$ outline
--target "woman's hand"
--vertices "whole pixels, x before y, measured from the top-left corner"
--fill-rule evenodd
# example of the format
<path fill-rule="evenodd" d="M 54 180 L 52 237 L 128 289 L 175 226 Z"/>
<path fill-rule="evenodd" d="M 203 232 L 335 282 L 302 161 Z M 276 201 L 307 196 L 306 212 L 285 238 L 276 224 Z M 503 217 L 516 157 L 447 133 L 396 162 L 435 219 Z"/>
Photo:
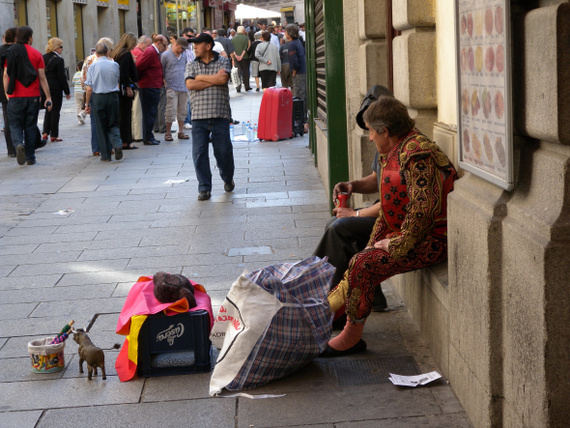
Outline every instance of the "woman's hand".
<path fill-rule="evenodd" d="M 380 249 L 385 251 L 388 252 L 389 252 L 388 248 L 390 241 L 390 239 L 384 239 L 374 243 L 374 248 Z"/>
<path fill-rule="evenodd" d="M 66 100 L 70 100 L 71 97 L 70 94 L 66 94 Z"/>
<path fill-rule="evenodd" d="M 127 87 L 126 89 L 126 93 L 127 97 L 131 97 L 131 99 L 134 95 L 133 89 L 131 87 Z"/>

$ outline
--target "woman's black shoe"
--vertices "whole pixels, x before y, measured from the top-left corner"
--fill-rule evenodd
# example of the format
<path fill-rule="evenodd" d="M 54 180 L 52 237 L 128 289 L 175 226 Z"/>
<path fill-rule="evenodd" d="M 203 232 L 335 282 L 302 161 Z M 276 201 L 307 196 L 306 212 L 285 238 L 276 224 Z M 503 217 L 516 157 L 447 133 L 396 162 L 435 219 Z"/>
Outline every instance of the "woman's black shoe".
<path fill-rule="evenodd" d="M 342 351 L 336 350 L 327 345 L 327 347 L 319 357 L 326 358 L 331 358 L 349 355 L 351 354 L 363 352 L 367 349 L 367 343 L 361 338 L 358 343 L 352 347 L 348 349 Z"/>

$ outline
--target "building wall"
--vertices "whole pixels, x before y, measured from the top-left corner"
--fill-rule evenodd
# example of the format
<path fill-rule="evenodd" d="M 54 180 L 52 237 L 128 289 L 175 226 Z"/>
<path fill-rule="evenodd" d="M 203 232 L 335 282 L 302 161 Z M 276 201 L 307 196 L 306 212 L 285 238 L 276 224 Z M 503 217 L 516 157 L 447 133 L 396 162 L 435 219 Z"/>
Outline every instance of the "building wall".
<path fill-rule="evenodd" d="M 346 108 L 347 118 L 348 142 L 347 155 L 349 159 L 349 175 L 351 179 L 368 175 L 372 172 L 371 165 L 375 155 L 374 145 L 369 141 L 368 134 L 357 125 L 356 119 L 363 97 L 371 86 L 377 84 L 388 86 L 388 69 L 386 61 L 387 50 L 386 35 L 386 0 L 351 0 L 344 2 L 344 35 L 346 87 L 347 104 Z M 377 195 L 355 195 L 350 203 L 354 206 L 360 206 L 371 203 L 377 199 Z"/>

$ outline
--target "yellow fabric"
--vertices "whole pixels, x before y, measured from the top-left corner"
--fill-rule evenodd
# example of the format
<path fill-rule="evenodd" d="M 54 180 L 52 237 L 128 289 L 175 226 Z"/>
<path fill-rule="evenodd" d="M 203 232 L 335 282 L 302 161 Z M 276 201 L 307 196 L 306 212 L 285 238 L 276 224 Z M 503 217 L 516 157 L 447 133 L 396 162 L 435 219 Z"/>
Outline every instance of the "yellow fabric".
<path fill-rule="evenodd" d="M 135 315 L 131 317 L 130 330 L 127 335 L 127 339 L 129 343 L 128 356 L 130 361 L 132 361 L 136 365 L 138 362 L 138 339 L 140 330 L 143 324 L 147 317 L 147 315 Z"/>
<path fill-rule="evenodd" d="M 348 291 L 349 285 L 348 287 L 347 271 L 338 286 L 333 289 L 328 295 L 327 298 L 331 307 L 331 311 L 335 313 L 341 308 L 345 305 L 347 298 Z"/>

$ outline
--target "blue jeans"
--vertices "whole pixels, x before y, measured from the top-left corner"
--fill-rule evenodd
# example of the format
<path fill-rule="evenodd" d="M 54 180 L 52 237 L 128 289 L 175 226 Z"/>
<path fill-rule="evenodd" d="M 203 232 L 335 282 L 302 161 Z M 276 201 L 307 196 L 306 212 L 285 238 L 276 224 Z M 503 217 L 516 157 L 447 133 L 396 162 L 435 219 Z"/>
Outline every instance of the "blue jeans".
<path fill-rule="evenodd" d="M 158 105 L 160 98 L 160 88 L 141 88 L 139 92 L 143 117 L 143 141 L 148 142 L 152 142 L 156 141 L 153 131 L 154 123 L 156 118 Z"/>
<path fill-rule="evenodd" d="M 213 118 L 207 119 L 192 120 L 192 149 L 193 161 L 199 185 L 198 191 L 211 191 L 212 185 L 212 176 L 209 158 L 209 137 L 211 132 L 214 156 L 222 179 L 225 183 L 232 183 L 235 169 L 233 151 L 233 146 L 230 138 L 229 129 L 229 120 L 224 118 Z"/>
<path fill-rule="evenodd" d="M 39 109 L 39 97 L 11 97 L 8 102 L 8 111 L 10 130 L 12 141 L 14 148 L 22 144 L 25 145 L 26 161 L 35 161 L 35 148 L 38 129 L 37 124 Z"/>
<path fill-rule="evenodd" d="M 185 121 L 185 123 L 191 124 L 191 112 L 190 101 L 188 101 L 187 106 L 187 110 L 188 112 Z"/>

